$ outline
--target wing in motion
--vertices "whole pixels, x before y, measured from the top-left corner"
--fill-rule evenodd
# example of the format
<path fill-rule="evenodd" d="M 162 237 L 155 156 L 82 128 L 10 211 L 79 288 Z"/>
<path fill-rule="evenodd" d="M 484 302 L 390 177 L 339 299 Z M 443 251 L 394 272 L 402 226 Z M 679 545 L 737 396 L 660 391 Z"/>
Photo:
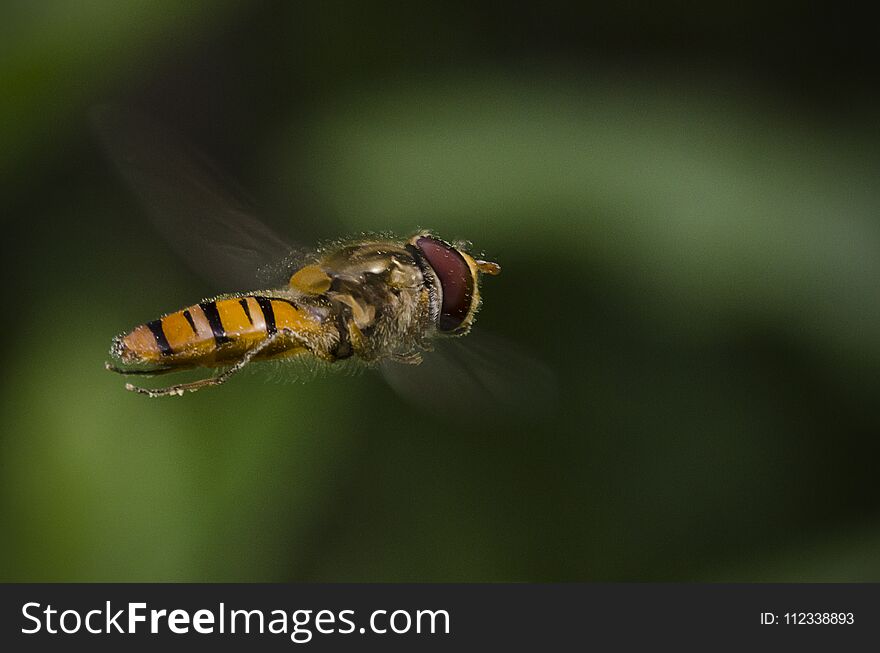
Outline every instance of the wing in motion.
<path fill-rule="evenodd" d="M 221 178 L 212 163 L 193 148 L 175 137 L 165 128 L 146 117 L 114 106 L 104 105 L 91 109 L 91 119 L 105 150 L 144 207 L 151 222 L 177 253 L 201 276 L 222 291 L 251 289 L 255 284 L 276 284 L 289 277 L 289 270 L 304 250 L 295 248 L 252 214 L 240 197 L 229 190 L 234 185 Z"/>
<path fill-rule="evenodd" d="M 385 360 L 379 367 L 388 384 L 402 397 L 412 404 L 445 419 L 477 419 L 483 416 L 506 416 L 518 419 L 524 418 L 539 419 L 541 415 L 555 410 L 557 394 L 554 374 L 545 365 L 513 343 L 499 336 L 476 329 L 463 338 L 440 338 L 434 341 L 434 351 L 424 353 L 422 364 L 408 365 Z"/>

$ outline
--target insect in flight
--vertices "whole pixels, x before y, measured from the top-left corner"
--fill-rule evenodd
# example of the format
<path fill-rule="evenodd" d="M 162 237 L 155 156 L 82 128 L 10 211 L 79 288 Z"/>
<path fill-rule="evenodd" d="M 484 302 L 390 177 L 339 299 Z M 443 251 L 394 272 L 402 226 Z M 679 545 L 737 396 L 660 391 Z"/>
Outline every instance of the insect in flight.
<path fill-rule="evenodd" d="M 220 372 L 202 379 L 153 389 L 127 383 L 126 389 L 152 397 L 174 396 L 223 383 L 252 362 L 266 360 L 308 360 L 324 363 L 357 361 L 380 368 L 391 385 L 402 394 L 423 398 L 425 388 L 450 385 L 450 378 L 426 382 L 418 367 L 454 379 L 455 390 L 496 385 L 499 366 L 514 365 L 536 383 L 544 371 L 528 358 L 492 347 L 475 348 L 475 353 L 441 358 L 438 344 L 468 334 L 481 303 L 480 277 L 500 274 L 499 264 L 473 257 L 463 244 L 452 244 L 425 230 L 409 238 L 373 237 L 334 244 L 307 255 L 291 245 L 255 217 L 218 180 L 209 163 L 149 119 L 108 107 L 96 109 L 93 118 L 106 151 L 144 204 L 152 223 L 207 278 L 249 289 L 258 277 L 271 280 L 265 288 L 214 297 L 137 326 L 113 340 L 107 369 L 125 375 L 162 375 L 191 368 L 215 368 Z M 277 272 L 274 283 L 266 270 Z M 424 356 L 435 365 L 422 365 Z"/>

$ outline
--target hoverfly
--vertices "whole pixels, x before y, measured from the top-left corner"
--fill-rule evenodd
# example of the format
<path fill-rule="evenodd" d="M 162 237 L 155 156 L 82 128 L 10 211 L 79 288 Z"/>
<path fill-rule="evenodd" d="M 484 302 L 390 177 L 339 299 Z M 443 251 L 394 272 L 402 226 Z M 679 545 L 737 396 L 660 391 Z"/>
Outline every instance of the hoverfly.
<path fill-rule="evenodd" d="M 380 368 L 391 385 L 404 396 L 422 401 L 432 389 L 453 384 L 460 398 L 476 386 L 498 395 L 497 381 L 509 372 L 528 376 L 533 386 L 547 376 L 541 366 L 509 349 L 500 352 L 484 343 L 470 352 L 440 357 L 437 345 L 468 334 L 481 303 L 480 284 L 482 276 L 500 274 L 499 264 L 472 256 L 464 243 L 450 243 L 426 230 L 409 238 L 373 237 L 335 243 L 310 254 L 292 246 L 252 214 L 219 181 L 209 162 L 149 119 L 104 106 L 92 115 L 105 150 L 144 204 L 151 221 L 182 256 L 207 277 L 233 287 L 253 287 L 258 277 L 264 288 L 213 297 L 145 323 L 113 339 L 107 369 L 125 375 L 162 375 L 191 368 L 212 368 L 219 372 L 196 381 L 151 389 L 128 383 L 126 389 L 152 397 L 175 396 L 224 383 L 252 362 L 268 360 L 309 360 L 332 365 L 353 361 Z M 442 379 L 426 380 L 432 366 Z M 419 368 L 427 374 L 405 372 Z"/>

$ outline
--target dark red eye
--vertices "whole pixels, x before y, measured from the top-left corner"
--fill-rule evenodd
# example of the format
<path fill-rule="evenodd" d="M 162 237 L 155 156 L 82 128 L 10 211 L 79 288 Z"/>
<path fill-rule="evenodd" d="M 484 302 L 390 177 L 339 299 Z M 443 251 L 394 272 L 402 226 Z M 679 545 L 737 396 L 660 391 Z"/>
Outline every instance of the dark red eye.
<path fill-rule="evenodd" d="M 473 276 L 467 263 L 461 253 L 446 243 L 430 236 L 423 236 L 415 242 L 434 271 L 442 290 L 442 306 L 438 326 L 441 331 L 453 331 L 461 325 L 470 311 L 473 295 Z"/>

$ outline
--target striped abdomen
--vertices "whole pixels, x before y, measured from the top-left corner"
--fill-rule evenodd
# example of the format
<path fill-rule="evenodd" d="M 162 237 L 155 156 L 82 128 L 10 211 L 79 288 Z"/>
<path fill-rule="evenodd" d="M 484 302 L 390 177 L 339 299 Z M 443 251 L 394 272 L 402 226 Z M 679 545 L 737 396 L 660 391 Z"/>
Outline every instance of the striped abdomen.
<path fill-rule="evenodd" d="M 179 364 L 208 364 L 239 356 L 278 331 L 285 329 L 304 335 L 317 333 L 321 324 L 307 309 L 300 307 L 290 300 L 251 295 L 247 296 L 203 302 L 140 326 L 115 340 L 111 353 L 126 363 Z M 287 338 L 280 348 L 289 348 L 293 345 Z M 266 353 L 279 354 L 279 348 L 273 347 L 272 351 Z"/>

